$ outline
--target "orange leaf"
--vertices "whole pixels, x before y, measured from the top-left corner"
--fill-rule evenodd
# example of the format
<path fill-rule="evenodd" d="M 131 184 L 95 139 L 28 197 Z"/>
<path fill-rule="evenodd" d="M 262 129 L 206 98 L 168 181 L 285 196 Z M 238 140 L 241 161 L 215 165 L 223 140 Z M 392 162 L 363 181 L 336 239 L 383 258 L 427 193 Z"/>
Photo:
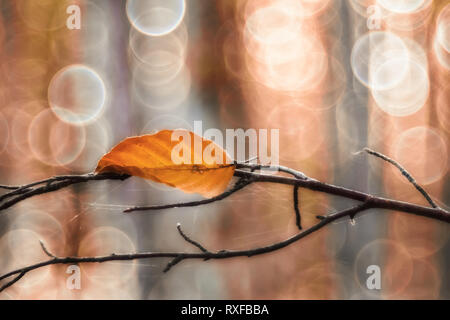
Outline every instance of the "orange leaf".
<path fill-rule="evenodd" d="M 119 143 L 99 160 L 95 173 L 111 172 L 136 176 L 175 187 L 187 193 L 198 193 L 206 197 L 213 197 L 223 192 L 226 188 L 234 173 L 235 167 L 225 151 L 212 141 L 204 139 L 189 131 L 183 130 L 163 130 L 153 134 L 127 138 Z M 173 134 L 176 134 L 173 141 Z"/>

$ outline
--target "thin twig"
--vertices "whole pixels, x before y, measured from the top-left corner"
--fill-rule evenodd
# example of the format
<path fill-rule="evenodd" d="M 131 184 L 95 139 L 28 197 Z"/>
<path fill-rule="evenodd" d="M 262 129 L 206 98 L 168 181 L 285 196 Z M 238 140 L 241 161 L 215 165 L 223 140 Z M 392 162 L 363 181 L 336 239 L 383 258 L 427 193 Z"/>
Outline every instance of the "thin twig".
<path fill-rule="evenodd" d="M 185 241 L 193 245 L 199 249 L 204 253 L 210 253 L 208 250 L 199 243 L 189 237 L 182 231 L 180 223 L 177 223 L 177 229 L 179 233 Z M 179 263 L 183 260 L 183 254 L 180 254 L 174 258 L 168 263 L 163 271 L 165 273 L 169 271 L 172 267 Z M 205 258 L 204 261 L 208 260 L 210 258 Z"/>
<path fill-rule="evenodd" d="M 184 259 L 182 255 L 179 255 L 174 258 L 168 263 L 163 271 L 164 273 L 168 272 L 171 268 L 180 262 Z"/>
<path fill-rule="evenodd" d="M 42 249 L 47 256 L 54 258 L 56 258 L 56 256 L 49 252 L 46 247 L 42 240 L 39 240 L 39 242 L 41 246 Z"/>
<path fill-rule="evenodd" d="M 126 213 L 137 211 L 160 210 L 172 208 L 190 207 L 197 206 L 207 204 L 221 200 L 244 188 L 253 182 L 253 180 L 246 177 L 241 177 L 235 184 L 232 188 L 214 197 L 206 199 L 195 201 L 163 205 L 136 206 L 125 209 L 123 212 Z M 265 166 L 257 164 L 236 163 L 236 168 L 245 168 L 250 169 L 252 173 L 256 170 L 266 169 L 270 169 L 291 174 L 297 179 L 306 180 L 315 180 L 308 177 L 302 173 L 298 171 L 282 166 Z M 299 215 L 298 209 L 295 210 Z M 300 230 L 301 226 L 297 224 Z"/>
<path fill-rule="evenodd" d="M 177 225 L 177 229 L 179 233 L 183 238 L 185 241 L 193 245 L 198 248 L 203 252 L 208 252 L 208 250 L 199 243 L 196 241 L 187 236 L 182 230 L 181 228 L 181 224 L 179 222 Z"/>
<path fill-rule="evenodd" d="M 299 203 L 298 194 L 299 186 L 295 185 L 293 189 L 293 198 L 294 208 L 296 220 L 296 224 L 299 230 L 302 230 L 301 221 L 301 217 L 299 207 Z"/>
<path fill-rule="evenodd" d="M 1 292 L 11 286 L 22 278 L 27 272 L 28 271 L 25 271 L 21 272 L 12 280 L 8 282 L 4 285 L 0 287 L 0 292 Z"/>
<path fill-rule="evenodd" d="M 0 185 L 0 189 L 11 190 L 15 190 L 19 188 L 18 186 L 1 185 Z"/>
<path fill-rule="evenodd" d="M 370 149 L 366 147 L 366 148 L 362 149 L 367 153 L 382 159 L 383 160 L 390 163 L 395 166 L 408 181 L 420 192 L 433 208 L 438 208 L 438 205 L 434 202 L 426 191 L 421 187 L 407 170 L 397 162 L 394 160 L 390 158 L 385 155 Z"/>
<path fill-rule="evenodd" d="M 250 169 L 252 173 L 256 170 L 268 169 L 271 170 L 287 173 L 293 176 L 298 179 L 305 180 L 311 179 L 301 172 L 287 167 L 278 165 L 277 166 L 269 165 L 271 166 L 266 165 L 250 164 L 243 164 L 239 163 L 236 167 L 237 169 L 242 168 Z M 301 217 L 299 208 L 298 199 L 299 186 L 295 185 L 293 189 L 293 201 L 296 220 L 296 224 L 299 230 L 302 230 L 301 223 Z"/>
<path fill-rule="evenodd" d="M 123 211 L 124 213 L 128 213 L 136 211 L 159 210 L 172 208 L 191 207 L 207 204 L 218 201 L 224 199 L 247 186 L 253 182 L 249 179 L 245 178 L 240 178 L 234 185 L 233 187 L 219 195 L 211 198 L 188 202 L 179 203 L 163 205 L 139 206 L 128 208 Z"/>
<path fill-rule="evenodd" d="M 277 171 L 287 173 L 299 179 L 306 180 L 311 179 L 303 173 L 294 169 L 279 165 L 265 165 L 255 164 L 239 163 L 236 165 L 236 169 L 251 169 L 252 172 L 256 170 L 261 170 L 263 169 L 273 171 Z"/>

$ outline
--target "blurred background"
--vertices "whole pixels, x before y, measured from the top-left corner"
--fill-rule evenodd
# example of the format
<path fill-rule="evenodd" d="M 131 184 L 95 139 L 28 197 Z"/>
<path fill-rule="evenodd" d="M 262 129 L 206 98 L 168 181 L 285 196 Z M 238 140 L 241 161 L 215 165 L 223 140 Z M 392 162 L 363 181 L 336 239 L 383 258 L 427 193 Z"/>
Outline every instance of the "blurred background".
<path fill-rule="evenodd" d="M 427 205 L 420 195 L 394 168 L 358 152 L 366 145 L 397 160 L 407 168 L 443 208 L 450 208 L 449 140 L 450 129 L 450 1 L 443 0 L 161 0 L 0 0 L 0 184 L 23 184 L 54 175 L 92 172 L 101 156 L 125 137 L 178 128 L 192 129 L 194 120 L 203 120 L 203 128 L 280 129 L 280 164 L 300 170 L 317 179 L 374 194 Z M 67 265 L 53 266 L 34 271 L 0 294 L 3 299 L 450 299 L 450 256 L 449 225 L 401 213 L 374 210 L 359 215 L 353 222 L 344 219 L 282 250 L 257 257 L 217 261 L 183 261 L 166 274 L 161 272 L 169 260 L 163 259 L 81 265 L 81 289 L 70 290 L 66 285 Z M 211 250 L 252 248 L 285 239 L 297 232 L 292 204 L 292 189 L 281 185 L 256 184 L 220 202 L 201 207 L 123 214 L 122 209 L 139 204 L 159 204 L 200 198 L 143 179 L 133 178 L 124 181 L 94 182 L 29 199 L 0 214 L 0 274 L 47 258 L 38 245 L 41 239 L 55 255 L 97 255 L 143 251 L 172 251 L 193 250 L 178 235 L 175 224 L 180 221 L 185 232 Z M 301 210 L 304 227 L 316 223 L 315 215 L 325 215 L 352 205 L 351 201 L 300 189 Z M 381 272 L 381 290 L 369 290 L 366 285 L 369 265 L 379 265 Z"/>

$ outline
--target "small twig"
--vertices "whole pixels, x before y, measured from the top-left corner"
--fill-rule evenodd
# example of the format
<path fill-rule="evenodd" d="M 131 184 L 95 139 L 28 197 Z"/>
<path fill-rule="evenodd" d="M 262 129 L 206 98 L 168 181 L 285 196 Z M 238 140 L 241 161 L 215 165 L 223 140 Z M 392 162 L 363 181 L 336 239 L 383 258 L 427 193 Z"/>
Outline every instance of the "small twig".
<path fill-rule="evenodd" d="M 398 168 L 402 175 L 406 177 L 409 182 L 420 192 L 433 208 L 438 208 L 438 205 L 433 201 L 429 195 L 416 181 L 408 171 L 404 168 L 397 162 L 394 160 L 378 152 L 372 150 L 366 147 L 366 148 L 362 149 L 369 154 L 377 157 L 380 158 L 385 161 L 390 163 L 396 167 L 397 168 Z"/>
<path fill-rule="evenodd" d="M 42 240 L 39 240 L 39 242 L 41 246 L 42 249 L 47 256 L 54 258 L 56 258 L 56 256 L 49 252 L 45 246 L 45 245 Z"/>
<path fill-rule="evenodd" d="M 293 199 L 295 214 L 296 220 L 296 224 L 299 230 L 301 230 L 302 229 L 301 224 L 301 215 L 300 215 L 298 194 L 299 186 L 297 185 L 295 185 L 293 189 Z"/>
<path fill-rule="evenodd" d="M 261 170 L 263 169 L 273 171 L 277 171 L 287 173 L 293 176 L 298 179 L 305 180 L 311 179 L 303 173 L 299 171 L 283 166 L 279 165 L 273 166 L 275 165 L 265 165 L 255 164 L 239 163 L 236 165 L 236 169 L 251 169 L 252 172 L 256 170 Z"/>
<path fill-rule="evenodd" d="M 180 223 L 177 223 L 177 229 L 179 233 L 185 241 L 193 245 L 199 249 L 204 253 L 210 253 L 208 250 L 199 243 L 189 237 L 182 231 Z M 174 258 L 168 263 L 163 271 L 165 273 L 169 271 L 172 267 L 179 263 L 184 259 L 184 255 L 180 254 Z M 209 260 L 209 258 L 205 258 L 204 260 Z"/>
<path fill-rule="evenodd" d="M 173 259 L 168 263 L 163 271 L 164 273 L 168 272 L 171 268 L 183 260 L 183 256 L 181 255 L 178 256 Z"/>
<path fill-rule="evenodd" d="M 313 180 L 301 172 L 294 170 L 290 168 L 278 165 L 276 166 L 267 166 L 255 164 L 238 164 L 236 168 L 245 168 L 250 169 L 252 173 L 256 170 L 266 169 L 273 170 L 290 174 L 298 179 L 305 180 L 309 180 L 307 179 Z M 296 220 L 296 224 L 299 230 L 302 230 L 301 223 L 301 217 L 299 207 L 299 202 L 298 198 L 299 186 L 295 185 L 293 189 L 293 198 L 294 208 Z"/>
<path fill-rule="evenodd" d="M 179 222 L 177 225 L 177 229 L 179 233 L 183 238 L 184 240 L 198 248 L 203 252 L 207 252 L 209 251 L 205 248 L 199 243 L 194 240 L 193 240 L 184 233 L 181 228 L 181 224 Z"/>
<path fill-rule="evenodd" d="M 195 201 L 163 205 L 137 206 L 125 209 L 123 212 L 128 213 L 136 211 L 159 210 L 173 208 L 190 207 L 203 205 L 218 201 L 223 199 L 229 196 L 245 187 L 253 182 L 253 180 L 246 177 L 241 177 L 235 184 L 232 188 L 228 190 L 217 196 L 207 199 Z M 295 178 L 303 180 L 315 180 L 310 178 L 300 172 L 283 166 L 265 166 L 257 164 L 236 163 L 236 168 L 243 168 L 250 169 L 252 173 L 256 170 L 260 170 L 266 168 L 282 172 L 288 173 L 294 176 Z M 297 226 L 301 229 L 300 221 L 299 217 L 300 213 L 297 206 L 296 212 L 297 218 L 296 216 Z M 298 190 L 298 187 L 295 188 Z"/>
<path fill-rule="evenodd" d="M 258 159 L 258 156 L 257 156 L 250 158 L 242 162 L 237 162 L 235 159 L 234 164 L 236 166 L 242 164 L 250 163 L 251 162 Z"/>
<path fill-rule="evenodd" d="M 125 209 L 123 212 L 126 213 L 137 211 L 155 210 L 159 210 L 173 208 L 190 207 L 203 205 L 218 201 L 224 199 L 247 186 L 253 182 L 251 179 L 244 178 L 240 178 L 234 185 L 234 186 L 230 189 L 217 196 L 211 198 L 188 202 L 177 203 L 173 204 L 161 205 L 141 206 L 137 206 Z"/>

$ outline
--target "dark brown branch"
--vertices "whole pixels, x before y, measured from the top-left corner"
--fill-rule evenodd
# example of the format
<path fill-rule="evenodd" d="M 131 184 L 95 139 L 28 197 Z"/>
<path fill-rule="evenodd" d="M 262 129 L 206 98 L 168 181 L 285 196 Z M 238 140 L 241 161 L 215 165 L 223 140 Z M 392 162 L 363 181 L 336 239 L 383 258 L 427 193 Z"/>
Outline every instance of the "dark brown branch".
<path fill-rule="evenodd" d="M 257 172 L 236 169 L 233 176 L 240 178 L 233 188 L 213 198 L 184 203 L 170 204 L 157 206 L 139 207 L 130 208 L 125 211 L 129 212 L 139 210 L 155 210 L 180 207 L 189 207 L 211 203 L 225 198 L 243 188 L 249 184 L 259 182 L 265 182 L 296 186 L 333 195 L 339 196 L 363 202 L 369 198 L 373 198 L 377 208 L 394 210 L 409 213 L 439 220 L 441 221 L 450 222 L 450 213 L 442 208 L 430 208 L 406 202 L 379 197 L 372 196 L 366 193 L 326 183 L 307 177 L 304 179 L 293 178 L 276 175 L 268 175 Z M 110 173 L 107 174 L 91 174 L 76 176 L 67 176 L 55 177 L 38 182 L 41 183 L 45 180 L 45 185 L 35 188 L 29 186 L 37 183 L 22 186 L 23 190 L 29 187 L 29 190 L 11 199 L 0 204 L 0 211 L 4 210 L 19 202 L 36 195 L 52 192 L 74 184 L 95 180 L 124 180 L 130 176 Z M 257 168 L 261 165 L 246 165 L 250 168 Z M 17 191 L 17 189 L 7 194 Z"/>
<path fill-rule="evenodd" d="M 297 179 L 283 176 L 273 175 L 268 175 L 256 172 L 243 170 L 235 170 L 234 175 L 239 178 L 245 178 L 247 182 L 253 183 L 262 182 L 274 183 L 295 186 L 342 197 L 362 202 L 372 199 L 374 208 L 387 209 L 423 216 L 441 221 L 450 222 L 450 213 L 442 208 L 432 208 L 406 202 L 370 195 L 370 194 L 323 182 L 307 177 L 307 179 Z M 222 199 L 238 191 L 233 188 L 213 198 L 198 201 L 182 203 L 153 206 L 135 207 L 124 211 L 129 212 L 140 210 L 157 210 L 171 208 L 183 207 L 201 205 L 211 203 Z"/>
<path fill-rule="evenodd" d="M 4 185 L 0 185 L 0 189 L 11 190 L 15 190 L 19 188 L 20 187 L 14 186 Z"/>
<path fill-rule="evenodd" d="M 124 180 L 128 178 L 128 175 L 124 175 L 112 173 L 108 173 L 96 174 L 90 173 L 83 175 L 72 175 L 56 176 L 48 179 L 42 180 L 25 185 L 16 187 L 17 186 L 9 186 L 12 188 L 17 188 L 12 191 L 1 196 L 0 197 L 0 211 L 4 210 L 14 205 L 19 202 L 37 195 L 43 194 L 62 189 L 71 185 L 90 181 L 109 180 Z"/>
<path fill-rule="evenodd" d="M 316 224 L 309 228 L 283 241 L 262 247 L 245 250 L 222 250 L 215 252 L 208 251 L 199 253 L 177 252 L 151 252 L 124 254 L 112 254 L 107 256 L 85 257 L 57 257 L 22 268 L 14 270 L 0 276 L 0 281 L 16 276 L 0 288 L 0 292 L 15 283 L 27 273 L 31 271 L 51 265 L 64 264 L 93 263 L 101 263 L 109 261 L 120 261 L 135 260 L 157 258 L 172 258 L 164 270 L 164 273 L 168 271 L 174 266 L 184 260 L 191 259 L 200 259 L 204 260 L 217 259 L 223 259 L 239 257 L 249 257 L 269 253 L 283 248 L 317 231 L 333 221 L 346 216 L 352 216 L 371 207 L 372 202 L 370 200 L 357 206 L 326 216 Z"/>
<path fill-rule="evenodd" d="M 86 177 L 95 176 L 91 173 L 84 175 L 79 176 L 71 175 L 65 175 L 57 176 L 33 182 L 32 183 L 20 186 L 4 186 L 4 187 L 14 191 L 5 194 L 0 197 L 0 201 L 4 201 L 5 199 L 31 191 L 32 191 L 35 186 L 43 184 L 49 185 L 54 182 L 61 181 L 70 181 L 81 180 Z"/>
<path fill-rule="evenodd" d="M 183 260 L 183 256 L 179 255 L 174 258 L 168 263 L 163 271 L 165 273 L 169 271 L 170 271 L 171 268 Z"/>
<path fill-rule="evenodd" d="M 276 171 L 287 173 L 298 179 L 305 180 L 311 179 L 301 172 L 284 166 L 279 165 L 273 166 L 275 165 L 265 165 L 255 164 L 241 163 L 237 163 L 236 165 L 236 169 L 251 169 L 252 172 L 256 170 L 263 170 L 263 169 L 278 172 Z"/>
<path fill-rule="evenodd" d="M 246 177 L 241 177 L 235 184 L 232 188 L 217 196 L 207 199 L 196 201 L 187 202 L 163 205 L 137 206 L 125 209 L 123 212 L 126 213 L 137 211 L 160 210 L 172 208 L 189 207 L 198 206 L 211 203 L 217 201 L 222 200 L 245 187 L 253 182 L 253 180 Z M 252 173 L 256 170 L 267 169 L 283 172 L 290 174 L 299 179 L 305 180 L 309 178 L 302 173 L 298 171 L 282 166 L 265 166 L 257 164 L 236 163 L 236 168 L 245 168 L 250 169 Z"/>
<path fill-rule="evenodd" d="M 194 240 L 189 237 L 182 231 L 180 222 L 177 225 L 177 229 L 179 233 L 185 241 L 193 245 L 198 248 L 204 253 L 211 253 L 201 245 L 201 244 Z M 171 268 L 183 260 L 183 257 L 184 256 L 180 255 L 174 258 L 168 263 L 163 271 L 164 273 L 168 272 Z M 205 261 L 209 259 L 210 258 L 204 258 Z"/>
<path fill-rule="evenodd" d="M 49 252 L 46 247 L 44 243 L 42 243 L 44 242 L 40 240 L 39 242 L 41 246 L 42 249 L 46 255 L 52 258 L 56 258 L 56 256 Z"/>
<path fill-rule="evenodd" d="M 1 292 L 7 288 L 11 286 L 21 279 L 27 272 L 28 271 L 21 271 L 17 276 L 13 278 L 14 279 L 8 282 L 4 285 L 0 287 L 0 292 Z"/>
<path fill-rule="evenodd" d="M 222 200 L 227 197 L 240 190 L 253 182 L 253 180 L 246 177 L 241 177 L 235 184 L 232 188 L 217 196 L 207 199 L 196 201 L 187 202 L 163 205 L 137 206 L 126 209 L 122 212 L 127 213 L 138 211 L 160 210 L 172 208 L 189 207 L 198 206 Z M 236 168 L 246 168 L 252 170 L 249 172 L 254 172 L 255 170 L 268 169 L 284 172 L 290 174 L 299 179 L 305 180 L 308 179 L 313 180 L 306 176 L 302 173 L 298 171 L 282 166 L 263 166 L 258 164 L 236 163 Z M 296 214 L 300 212 L 297 207 L 296 209 Z M 299 229 L 302 229 L 298 222 Z M 297 221 L 301 221 L 298 218 Z"/>
<path fill-rule="evenodd" d="M 302 188 L 338 196 L 362 202 L 366 201 L 369 198 L 373 198 L 374 208 L 386 209 L 408 213 L 423 216 L 441 221 L 450 222 L 450 213 L 442 208 L 432 208 L 406 202 L 371 195 L 367 193 L 346 188 L 311 179 L 305 180 L 295 179 L 287 177 L 272 175 L 268 175 L 240 170 L 235 170 L 235 177 L 245 177 L 253 179 L 253 183 L 262 182 L 275 183 L 289 185 L 297 185 Z"/>
<path fill-rule="evenodd" d="M 194 240 L 193 240 L 184 233 L 181 228 L 181 224 L 179 222 L 177 225 L 177 229 L 179 233 L 183 238 L 185 241 L 193 245 L 198 248 L 203 252 L 208 252 L 208 250 L 206 249 L 199 243 Z"/>
<path fill-rule="evenodd" d="M 243 168 L 248 169 L 252 172 L 258 170 L 267 169 L 287 173 L 298 179 L 305 180 L 311 179 L 301 172 L 295 170 L 290 168 L 278 165 L 279 166 L 267 166 L 263 165 L 253 164 L 244 163 L 244 164 L 239 163 L 235 165 L 237 169 Z M 293 189 L 293 201 L 296 220 L 296 224 L 299 230 L 302 230 L 301 223 L 301 218 L 298 201 L 299 203 L 298 196 L 299 188 L 296 184 Z"/>
<path fill-rule="evenodd" d="M 252 183 L 253 181 L 244 177 L 239 179 L 234 185 L 233 187 L 219 195 L 211 198 L 188 202 L 179 203 L 163 205 L 142 206 L 138 206 L 125 209 L 123 212 L 126 213 L 137 211 L 158 210 L 173 208 L 187 207 L 191 207 L 198 206 L 222 200 Z"/>
<path fill-rule="evenodd" d="M 406 177 L 409 182 L 420 192 L 433 208 L 438 208 L 438 205 L 433 201 L 429 195 L 416 181 L 408 171 L 399 164 L 399 163 L 392 159 L 378 152 L 372 150 L 368 148 L 367 148 L 362 149 L 367 153 L 371 155 L 375 156 L 395 166 L 400 171 L 402 175 Z"/>
<path fill-rule="evenodd" d="M 299 207 L 299 201 L 298 197 L 299 187 L 298 185 L 295 185 L 293 189 L 293 198 L 294 208 L 296 220 L 296 224 L 299 230 L 301 230 L 302 229 L 301 224 L 301 217 Z"/>

